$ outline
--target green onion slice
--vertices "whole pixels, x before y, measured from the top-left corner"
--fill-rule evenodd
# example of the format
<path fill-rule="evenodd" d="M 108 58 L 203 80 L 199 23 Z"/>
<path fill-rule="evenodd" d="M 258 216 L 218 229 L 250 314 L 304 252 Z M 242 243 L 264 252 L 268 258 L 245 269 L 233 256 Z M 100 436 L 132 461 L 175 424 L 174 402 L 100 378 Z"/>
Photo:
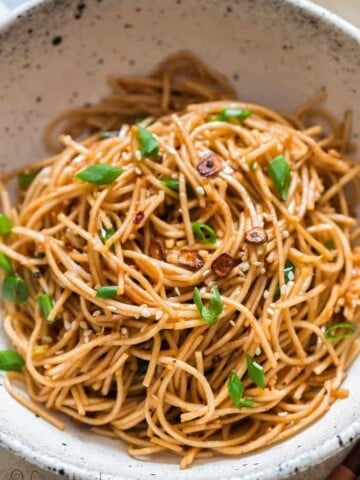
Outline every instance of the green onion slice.
<path fill-rule="evenodd" d="M 258 387 L 264 389 L 266 384 L 264 372 L 263 368 L 256 361 L 252 356 L 248 355 L 246 355 L 247 368 L 249 376 Z"/>
<path fill-rule="evenodd" d="M 10 350 L 2 350 L 0 353 L 0 370 L 5 371 L 14 371 L 18 372 L 22 370 L 23 366 L 25 365 L 25 361 L 23 357 L 16 351 Z"/>
<path fill-rule="evenodd" d="M 238 408 L 245 407 L 252 408 L 256 406 L 256 404 L 253 400 L 249 399 L 243 397 L 244 391 L 244 385 L 240 378 L 234 370 L 232 370 L 228 382 L 228 391 L 229 395 L 232 400 L 233 404 Z"/>
<path fill-rule="evenodd" d="M 351 337 L 356 331 L 357 329 L 356 325 L 353 324 L 348 322 L 341 322 L 337 324 L 330 327 L 326 330 L 324 335 L 327 340 L 334 341 Z M 338 330 L 342 331 L 342 333 L 337 333 Z"/>
<path fill-rule="evenodd" d="M 114 131 L 107 131 L 100 133 L 99 137 L 101 138 L 99 139 L 105 139 L 113 137 L 115 137 L 119 136 L 120 132 L 121 131 L 118 130 Z"/>
<path fill-rule="evenodd" d="M 75 175 L 75 177 L 85 182 L 97 185 L 106 185 L 111 183 L 119 177 L 122 173 L 122 169 L 113 165 L 107 164 L 95 164 L 82 171 Z"/>
<path fill-rule="evenodd" d="M 49 316 L 52 310 L 53 306 L 53 302 L 50 296 L 46 294 L 41 294 L 37 296 L 37 302 L 44 317 L 46 321 L 50 323 L 49 320 Z"/>
<path fill-rule="evenodd" d="M 286 200 L 289 190 L 291 179 L 291 171 L 289 163 L 283 155 L 280 155 L 275 158 L 269 163 L 269 175 L 272 181 L 279 196 L 282 200 Z"/>
<path fill-rule="evenodd" d="M 28 188 L 35 178 L 39 172 L 38 170 L 34 170 L 32 169 L 28 171 L 20 173 L 18 176 L 18 184 L 20 188 L 24 189 Z"/>
<path fill-rule="evenodd" d="M 324 242 L 324 246 L 329 250 L 334 250 L 336 248 L 335 244 L 332 240 L 328 240 Z"/>
<path fill-rule="evenodd" d="M 7 256 L 2 252 L 0 252 L 0 268 L 4 270 L 6 273 L 11 274 L 13 273 L 13 268 L 11 263 Z"/>
<path fill-rule="evenodd" d="M 9 217 L 3 213 L 0 213 L 0 234 L 2 237 L 6 237 L 7 235 L 11 233 L 12 227 L 12 223 Z"/>
<path fill-rule="evenodd" d="M 145 157 L 157 158 L 159 151 L 159 146 L 157 141 L 154 135 L 147 129 L 139 125 L 136 133 L 142 155 Z"/>
<path fill-rule="evenodd" d="M 212 286 L 213 296 L 209 301 L 207 306 L 204 305 L 199 290 L 196 286 L 193 291 L 193 299 L 196 306 L 201 316 L 205 322 L 211 325 L 217 324 L 218 317 L 221 313 L 223 308 L 221 297 L 218 289 L 216 286 Z"/>
<path fill-rule="evenodd" d="M 11 275 L 7 275 L 4 280 L 2 287 L 2 294 L 4 299 L 12 302 L 16 304 L 22 304 L 26 302 L 29 295 L 27 286 L 23 279 L 17 276 Z"/>
<path fill-rule="evenodd" d="M 284 268 L 284 283 L 287 284 L 290 280 L 291 273 L 295 274 L 295 266 L 290 260 L 286 260 Z M 275 298 L 279 298 L 281 293 L 279 284 L 275 290 L 274 295 Z"/>
<path fill-rule="evenodd" d="M 217 237 L 215 232 L 209 225 L 199 222 L 192 222 L 192 228 L 194 232 L 196 237 L 202 241 L 211 244 L 215 244 L 217 240 Z"/>
<path fill-rule="evenodd" d="M 113 285 L 109 286 L 103 286 L 98 288 L 96 292 L 96 298 L 111 299 L 115 298 L 117 294 L 118 286 L 116 285 Z"/>
<path fill-rule="evenodd" d="M 173 191 L 178 193 L 179 191 L 179 180 L 170 178 L 169 178 L 161 181 L 162 184 Z M 186 193 L 189 198 L 195 198 L 195 196 L 194 192 L 191 187 L 187 185 L 186 188 Z"/>
<path fill-rule="evenodd" d="M 229 107 L 222 110 L 220 114 L 216 115 L 211 118 L 211 121 L 220 121 L 231 122 L 235 121 L 242 122 L 247 118 L 253 113 L 252 110 L 248 109 L 243 109 L 233 108 Z"/>
<path fill-rule="evenodd" d="M 175 192 L 179 192 L 179 180 L 175 179 L 168 178 L 161 181 L 163 185 L 172 190 Z"/>

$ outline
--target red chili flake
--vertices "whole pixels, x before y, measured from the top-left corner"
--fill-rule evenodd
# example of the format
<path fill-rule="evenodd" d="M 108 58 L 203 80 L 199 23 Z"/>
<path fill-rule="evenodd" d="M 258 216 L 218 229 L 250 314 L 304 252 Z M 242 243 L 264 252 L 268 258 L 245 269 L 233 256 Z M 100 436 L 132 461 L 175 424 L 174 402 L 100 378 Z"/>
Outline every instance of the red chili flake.
<path fill-rule="evenodd" d="M 245 242 L 251 245 L 261 245 L 267 242 L 268 241 L 268 237 L 266 232 L 263 228 L 259 227 L 254 227 L 246 232 L 245 235 Z"/>
<path fill-rule="evenodd" d="M 209 151 L 201 156 L 201 162 L 196 166 L 201 176 L 206 177 L 212 176 L 219 172 L 222 168 L 222 160 L 218 155 L 211 151 Z"/>
<path fill-rule="evenodd" d="M 136 213 L 135 216 L 133 223 L 137 225 L 141 223 L 145 216 L 144 212 L 142 211 L 140 211 Z"/>
<path fill-rule="evenodd" d="M 151 257 L 160 260 L 164 260 L 164 254 L 163 247 L 160 241 L 156 240 L 151 240 L 149 247 L 149 253 Z"/>
<path fill-rule="evenodd" d="M 204 264 L 204 260 L 202 256 L 197 252 L 194 250 L 188 249 L 184 249 L 180 251 L 178 258 L 178 262 L 182 265 L 190 268 L 194 270 L 196 270 L 202 268 Z"/>
<path fill-rule="evenodd" d="M 223 253 L 213 261 L 211 267 L 212 271 L 219 277 L 221 278 L 225 278 L 230 272 L 234 267 L 236 262 L 235 261 L 232 256 L 226 253 Z"/>

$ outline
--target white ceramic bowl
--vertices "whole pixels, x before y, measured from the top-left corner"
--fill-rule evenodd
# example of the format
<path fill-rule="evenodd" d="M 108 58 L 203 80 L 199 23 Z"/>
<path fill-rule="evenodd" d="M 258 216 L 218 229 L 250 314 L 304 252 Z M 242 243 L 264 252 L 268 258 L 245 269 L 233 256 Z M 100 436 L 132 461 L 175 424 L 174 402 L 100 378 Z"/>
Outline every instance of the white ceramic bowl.
<path fill-rule="evenodd" d="M 306 1 L 296 0 L 122 0 L 51 0 L 32 2 L 29 7 L 17 12 L 4 24 L 0 33 L 0 161 L 8 168 L 37 159 L 44 154 L 41 138 L 42 128 L 46 121 L 68 106 L 95 100 L 107 91 L 104 80 L 107 73 L 143 73 L 170 52 L 188 48 L 233 79 L 241 98 L 263 103 L 289 112 L 323 86 L 330 92 L 328 108 L 336 114 L 350 107 L 354 110 L 354 136 L 358 138 L 360 126 L 359 82 L 360 76 L 360 35 L 358 30 L 330 13 Z M 350 398 L 336 403 L 328 414 L 314 425 L 286 442 L 242 458 L 220 458 L 202 463 L 198 462 L 186 471 L 179 471 L 176 461 L 169 457 L 142 461 L 129 458 L 122 442 L 108 441 L 70 425 L 64 433 L 58 431 L 20 406 L 7 395 L 0 382 L 0 440 L 5 446 L 28 460 L 51 470 L 77 478 L 111 480 L 152 479 L 190 480 L 239 479 L 246 480 L 282 478 L 322 461 L 353 441 L 360 433 L 360 361 L 351 370 L 346 385 L 351 391 Z M 85 3 L 85 8 L 79 10 L 78 3 Z M 7 344 L 1 332 L 0 343 Z"/>

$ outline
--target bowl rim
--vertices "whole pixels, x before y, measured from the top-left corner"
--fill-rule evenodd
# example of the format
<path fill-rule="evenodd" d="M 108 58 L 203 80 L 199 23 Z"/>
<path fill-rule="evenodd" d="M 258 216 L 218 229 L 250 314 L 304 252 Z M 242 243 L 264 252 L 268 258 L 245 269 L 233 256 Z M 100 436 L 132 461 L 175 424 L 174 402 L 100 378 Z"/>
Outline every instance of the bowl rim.
<path fill-rule="evenodd" d="M 273 478 L 269 476 L 276 471 L 276 479 L 284 479 L 293 474 L 306 471 L 310 468 L 318 465 L 342 451 L 354 441 L 360 437 L 360 416 L 346 427 L 337 436 L 332 435 L 327 441 L 314 448 L 306 450 L 302 454 L 291 460 L 267 468 L 260 473 L 255 474 L 258 480 Z M 16 438 L 9 433 L 0 431 L 0 446 L 30 463 L 46 470 L 65 472 L 65 476 L 87 480 L 94 471 L 62 460 L 50 454 L 44 453 Z M 337 28 L 340 32 L 356 41 L 360 48 L 360 29 L 331 11 L 309 0 L 280 0 L 307 15 L 316 19 L 332 28 Z M 24 4 L 13 9 L 5 17 L 0 19 L 0 35 L 19 20 L 19 16 L 41 5 L 50 4 L 57 0 L 28 0 Z M 239 474 L 230 478 L 224 478 L 218 480 L 254 480 L 254 473 Z M 114 480 L 129 480 L 124 476 L 114 475 L 106 473 L 107 478 Z"/>

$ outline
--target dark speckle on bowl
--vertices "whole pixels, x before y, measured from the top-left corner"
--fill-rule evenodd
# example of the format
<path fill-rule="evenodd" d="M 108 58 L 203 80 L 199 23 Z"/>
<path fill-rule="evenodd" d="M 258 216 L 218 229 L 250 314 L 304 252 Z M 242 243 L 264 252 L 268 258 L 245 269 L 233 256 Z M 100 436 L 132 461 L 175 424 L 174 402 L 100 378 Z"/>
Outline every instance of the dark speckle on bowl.
<path fill-rule="evenodd" d="M 337 437 L 339 446 L 341 447 L 345 444 L 344 443 L 340 435 L 335 436 Z"/>
<path fill-rule="evenodd" d="M 63 38 L 62 37 L 58 35 L 58 36 L 53 37 L 52 42 L 51 42 L 53 46 L 57 46 L 61 44 L 63 40 Z"/>

